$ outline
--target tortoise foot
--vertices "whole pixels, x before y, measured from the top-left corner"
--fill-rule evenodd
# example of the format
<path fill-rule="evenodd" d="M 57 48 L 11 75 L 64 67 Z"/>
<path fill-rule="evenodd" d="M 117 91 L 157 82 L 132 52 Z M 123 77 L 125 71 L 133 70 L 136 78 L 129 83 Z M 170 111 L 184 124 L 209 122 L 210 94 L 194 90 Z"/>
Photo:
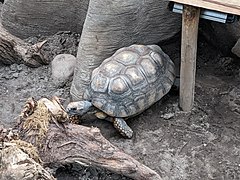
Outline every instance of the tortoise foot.
<path fill-rule="evenodd" d="M 125 137 L 130 139 L 131 137 L 132 139 L 133 133 L 132 129 L 127 125 L 127 124 L 123 118 L 114 118 L 114 122 L 113 123 L 115 128 L 119 131 L 121 135 Z"/>

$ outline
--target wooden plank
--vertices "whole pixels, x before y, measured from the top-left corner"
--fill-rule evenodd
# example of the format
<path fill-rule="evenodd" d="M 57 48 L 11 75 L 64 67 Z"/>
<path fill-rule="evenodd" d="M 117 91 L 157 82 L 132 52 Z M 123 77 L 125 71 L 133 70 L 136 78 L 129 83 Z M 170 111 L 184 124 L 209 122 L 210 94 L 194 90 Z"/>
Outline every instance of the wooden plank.
<path fill-rule="evenodd" d="M 171 1 L 194 6 L 218 11 L 233 14 L 240 15 L 240 0 L 171 0 Z"/>
<path fill-rule="evenodd" d="M 180 107 L 181 107 L 183 111 L 188 111 L 192 110 L 194 99 L 195 79 L 196 67 L 197 42 L 198 28 L 200 12 L 200 8 L 195 7 L 187 5 L 184 5 L 184 7 L 182 17 L 182 35 L 181 54 L 181 58 L 180 79 Z"/>

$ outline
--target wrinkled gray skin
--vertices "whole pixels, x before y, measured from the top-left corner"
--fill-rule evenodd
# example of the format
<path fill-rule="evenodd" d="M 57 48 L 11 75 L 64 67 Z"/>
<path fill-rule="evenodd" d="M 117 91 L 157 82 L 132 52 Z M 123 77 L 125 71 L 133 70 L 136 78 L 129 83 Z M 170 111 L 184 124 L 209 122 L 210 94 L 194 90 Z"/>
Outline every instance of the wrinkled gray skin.
<path fill-rule="evenodd" d="M 47 0 L 5 0 L 4 5 L 2 11 L 2 23 L 5 28 L 11 33 L 21 38 L 26 38 L 31 36 L 35 36 L 39 34 L 46 35 L 51 35 L 59 31 L 69 31 L 81 33 L 87 10 L 89 0 L 59 0 L 55 1 Z"/>
<path fill-rule="evenodd" d="M 24 0 L 6 0 L 3 9 L 2 18 L 3 16 L 3 24 L 11 33 L 22 37 L 36 35 L 37 33 L 46 34 L 50 34 L 59 30 L 69 30 L 78 32 L 82 32 L 78 50 L 77 61 L 74 77 L 71 89 L 73 100 L 81 100 L 84 92 L 90 81 L 92 70 L 99 66 L 103 60 L 111 56 L 119 48 L 133 44 L 153 44 L 166 39 L 170 38 L 180 31 L 181 25 L 181 15 L 172 13 L 167 8 L 168 0 L 129 0 L 125 1 L 119 0 L 89 0 L 72 0 L 46 1 Z M 88 4 L 88 10 L 85 9 Z"/>

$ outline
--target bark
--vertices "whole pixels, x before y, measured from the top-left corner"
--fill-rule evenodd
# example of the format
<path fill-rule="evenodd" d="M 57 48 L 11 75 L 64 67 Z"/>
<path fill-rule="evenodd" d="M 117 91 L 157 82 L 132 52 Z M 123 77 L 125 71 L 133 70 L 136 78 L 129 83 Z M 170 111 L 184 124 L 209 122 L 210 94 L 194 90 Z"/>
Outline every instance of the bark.
<path fill-rule="evenodd" d="M 5 147 L 1 147 L 0 150 L 0 179 L 3 180 L 10 180 L 8 179 L 15 180 L 31 180 L 35 179 L 50 180 L 54 180 L 55 178 L 49 173 L 38 163 L 34 160 L 27 154 L 20 149 L 20 147 L 18 147 L 16 143 L 4 143 Z"/>
<path fill-rule="evenodd" d="M 138 180 L 160 180 L 161 178 L 157 173 L 146 166 L 142 164 L 129 155 L 126 154 L 118 148 L 112 144 L 102 136 L 98 128 L 91 128 L 79 125 L 71 124 L 65 125 L 65 131 L 63 131 L 52 123 L 46 136 L 46 140 L 42 147 L 40 152 L 40 156 L 45 164 L 60 164 L 79 163 L 83 165 L 92 166 L 96 166 L 101 168 L 105 168 L 113 172 L 124 175 L 131 178 Z"/>
<path fill-rule="evenodd" d="M 33 67 L 37 67 L 43 64 L 47 64 L 48 63 L 45 58 L 43 54 L 41 52 L 41 48 L 42 46 L 45 42 L 34 44 L 36 45 L 31 45 L 27 43 L 13 35 L 3 28 L 1 24 L 0 25 L 0 63 L 2 63 L 8 65 L 15 63 L 19 63 L 17 64 L 23 63 L 29 66 Z"/>
<path fill-rule="evenodd" d="M 71 89 L 71 94 L 74 100 L 82 99 L 83 94 L 90 81 L 92 70 L 99 66 L 103 60 L 111 56 L 117 49 L 134 44 L 153 44 L 171 37 L 180 31 L 181 21 L 181 16 L 171 13 L 167 8 L 168 1 L 162 0 L 147 0 L 149 1 L 141 0 L 136 2 L 136 0 L 123 1 L 119 0 L 104 0 L 100 1 L 96 0 L 90 0 L 87 14 L 82 33 L 79 45 L 77 59 L 77 64 L 75 70 L 74 77 Z"/>

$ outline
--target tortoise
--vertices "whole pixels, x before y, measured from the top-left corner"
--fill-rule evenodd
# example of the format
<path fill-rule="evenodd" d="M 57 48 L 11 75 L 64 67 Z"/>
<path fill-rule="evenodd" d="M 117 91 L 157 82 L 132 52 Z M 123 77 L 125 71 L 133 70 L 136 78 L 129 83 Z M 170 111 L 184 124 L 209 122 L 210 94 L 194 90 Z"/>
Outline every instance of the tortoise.
<path fill-rule="evenodd" d="M 114 126 L 120 133 L 122 135 L 127 138 L 131 138 L 134 133 L 124 120 L 128 118 L 137 115 L 145 110 L 160 99 L 166 94 L 168 93 L 175 80 L 175 66 L 174 64 L 167 54 L 166 55 L 158 45 L 131 45 L 131 46 L 122 48 L 118 50 L 110 57 L 104 60 L 100 66 L 93 70 L 89 87 L 85 91 L 82 101 L 70 102 L 66 109 L 67 113 L 71 116 L 76 115 L 83 116 L 85 113 L 90 112 L 95 113 L 97 118 L 104 119 L 113 122 Z"/>

